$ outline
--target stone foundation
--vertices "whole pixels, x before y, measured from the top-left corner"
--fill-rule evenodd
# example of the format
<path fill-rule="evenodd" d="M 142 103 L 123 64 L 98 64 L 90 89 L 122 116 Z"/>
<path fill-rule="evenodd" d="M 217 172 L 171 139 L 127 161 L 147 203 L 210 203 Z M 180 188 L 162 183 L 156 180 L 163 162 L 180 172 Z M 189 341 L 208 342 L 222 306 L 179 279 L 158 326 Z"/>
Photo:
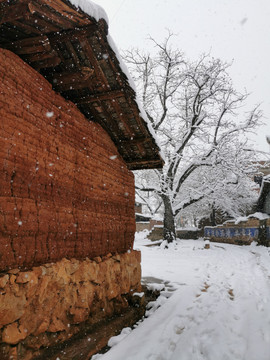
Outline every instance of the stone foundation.
<path fill-rule="evenodd" d="M 76 333 L 80 331 L 82 324 L 94 324 L 103 319 L 122 312 L 128 305 L 128 301 L 132 294 L 141 290 L 140 252 L 132 251 L 123 254 L 109 255 L 102 257 L 97 257 L 92 260 L 87 259 L 82 261 L 74 259 L 69 260 L 65 259 L 55 263 L 49 263 L 24 272 L 17 269 L 10 270 L 0 277 L 0 335 L 1 339 L 0 352 L 0 359 L 9 358 L 16 352 L 16 359 L 31 359 L 34 352 L 43 347 L 50 346 L 66 340 Z"/>

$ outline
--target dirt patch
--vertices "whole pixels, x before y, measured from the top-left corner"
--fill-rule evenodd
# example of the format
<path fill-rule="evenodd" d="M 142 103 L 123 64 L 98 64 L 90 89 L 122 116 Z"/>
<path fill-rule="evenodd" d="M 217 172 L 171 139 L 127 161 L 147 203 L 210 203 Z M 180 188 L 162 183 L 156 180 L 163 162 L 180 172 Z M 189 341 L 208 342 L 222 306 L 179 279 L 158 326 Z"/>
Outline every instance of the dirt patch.
<path fill-rule="evenodd" d="M 207 291 L 210 286 L 209 284 L 205 283 L 204 284 L 204 288 L 200 291 L 204 292 L 208 292 Z"/>
<path fill-rule="evenodd" d="M 234 301 L 232 300 L 234 300 L 234 296 L 233 289 L 229 289 L 228 292 L 230 300 Z"/>

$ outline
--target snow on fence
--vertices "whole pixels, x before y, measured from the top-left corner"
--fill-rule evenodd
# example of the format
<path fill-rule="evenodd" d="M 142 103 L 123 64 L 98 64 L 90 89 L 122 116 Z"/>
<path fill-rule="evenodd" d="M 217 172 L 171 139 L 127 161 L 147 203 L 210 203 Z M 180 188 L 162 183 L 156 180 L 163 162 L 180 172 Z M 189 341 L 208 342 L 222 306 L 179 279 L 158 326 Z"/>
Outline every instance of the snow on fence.
<path fill-rule="evenodd" d="M 219 242 L 235 244 L 240 245 L 249 245 L 251 242 L 256 241 L 260 244 L 270 246 L 270 218 L 268 217 L 264 218 L 251 216 L 247 218 L 240 221 L 238 220 L 225 222 L 224 224 L 214 227 L 208 226 L 204 228 L 204 237 L 214 242 Z"/>
<path fill-rule="evenodd" d="M 257 241 L 258 240 L 259 230 L 258 228 L 222 228 L 210 227 L 206 227 L 204 231 L 205 238 L 210 238 L 211 241 L 224 242 L 240 244 L 249 244 L 253 241 Z"/>

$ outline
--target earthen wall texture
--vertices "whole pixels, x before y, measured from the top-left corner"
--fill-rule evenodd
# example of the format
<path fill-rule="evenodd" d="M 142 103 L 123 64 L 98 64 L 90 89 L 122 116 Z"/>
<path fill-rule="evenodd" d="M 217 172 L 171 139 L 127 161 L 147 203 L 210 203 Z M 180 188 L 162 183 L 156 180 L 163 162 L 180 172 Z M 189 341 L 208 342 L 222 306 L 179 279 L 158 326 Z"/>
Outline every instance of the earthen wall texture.
<path fill-rule="evenodd" d="M 163 227 L 161 226 L 154 226 L 147 237 L 149 240 L 154 241 L 158 240 L 163 239 Z"/>
<path fill-rule="evenodd" d="M 148 222 L 136 222 L 136 232 L 139 232 L 145 230 L 151 230 L 150 225 L 150 223 Z"/>
<path fill-rule="evenodd" d="M 37 72 L 30 67 L 14 54 L 0 48 L 0 268 L 0 272 L 14 267 L 29 268 L 34 265 L 57 261 L 62 258 L 78 258 L 93 257 L 109 253 L 124 252 L 131 248 L 135 231 L 134 208 L 134 179 L 107 133 L 97 124 L 88 121 L 71 102 L 65 100 L 51 89 L 51 85 Z"/>

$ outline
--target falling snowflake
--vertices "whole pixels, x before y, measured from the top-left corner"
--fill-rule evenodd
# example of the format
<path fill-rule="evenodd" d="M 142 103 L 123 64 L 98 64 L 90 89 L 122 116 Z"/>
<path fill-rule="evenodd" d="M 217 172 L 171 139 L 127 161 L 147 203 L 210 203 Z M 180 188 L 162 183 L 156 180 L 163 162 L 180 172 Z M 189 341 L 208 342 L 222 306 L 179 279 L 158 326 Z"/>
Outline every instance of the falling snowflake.
<path fill-rule="evenodd" d="M 46 117 L 50 118 L 53 117 L 54 113 L 53 111 L 49 111 L 47 112 L 46 113 Z"/>

